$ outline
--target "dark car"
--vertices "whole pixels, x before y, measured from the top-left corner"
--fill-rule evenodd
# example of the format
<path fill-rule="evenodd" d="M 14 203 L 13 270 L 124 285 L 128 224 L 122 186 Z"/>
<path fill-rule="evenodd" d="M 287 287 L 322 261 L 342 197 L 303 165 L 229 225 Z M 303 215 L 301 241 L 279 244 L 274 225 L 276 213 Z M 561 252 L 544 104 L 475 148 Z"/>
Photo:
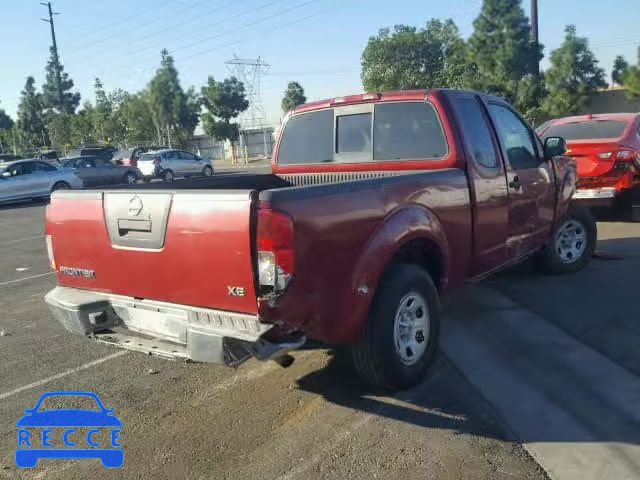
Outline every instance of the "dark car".
<path fill-rule="evenodd" d="M 156 146 L 137 146 L 118 150 L 114 155 L 112 159 L 113 163 L 118 165 L 137 166 L 137 162 L 143 154 L 150 151 L 154 151 L 166 149 L 168 147 Z"/>
<path fill-rule="evenodd" d="M 101 185 L 126 184 L 135 184 L 140 176 L 137 168 L 128 166 L 115 165 L 108 160 L 92 156 L 78 156 L 80 157 L 61 159 L 64 168 L 72 168 L 76 170 L 76 175 L 82 179 L 85 187 Z"/>
<path fill-rule="evenodd" d="M 86 156 L 95 157 L 106 160 L 111 160 L 115 151 L 115 148 L 110 146 L 80 146 L 75 148 L 68 152 L 67 158 L 78 157 Z"/>

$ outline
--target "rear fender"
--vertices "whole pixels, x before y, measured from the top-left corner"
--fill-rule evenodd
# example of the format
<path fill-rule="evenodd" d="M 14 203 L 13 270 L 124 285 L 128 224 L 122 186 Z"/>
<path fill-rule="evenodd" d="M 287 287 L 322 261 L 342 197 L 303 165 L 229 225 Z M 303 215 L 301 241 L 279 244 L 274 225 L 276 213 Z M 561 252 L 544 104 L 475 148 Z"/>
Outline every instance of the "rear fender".
<path fill-rule="evenodd" d="M 361 254 L 352 277 L 352 292 L 351 303 L 342 306 L 349 309 L 349 315 L 355 323 L 351 332 L 355 336 L 365 322 L 369 312 L 371 304 L 379 286 L 382 276 L 396 254 L 408 243 L 417 240 L 428 240 L 437 246 L 442 256 L 442 276 L 437 284 L 440 290 L 445 288 L 447 281 L 447 274 L 449 263 L 449 250 L 445 230 L 437 216 L 431 211 L 423 207 L 412 205 L 393 212 L 383 221 L 381 225 L 372 236 Z"/>
<path fill-rule="evenodd" d="M 569 157 L 555 157 L 553 160 L 554 170 L 556 178 L 556 202 L 555 223 L 552 232 L 555 232 L 557 226 L 567 214 L 569 210 L 573 196 L 575 192 L 578 178 L 575 160 Z"/>

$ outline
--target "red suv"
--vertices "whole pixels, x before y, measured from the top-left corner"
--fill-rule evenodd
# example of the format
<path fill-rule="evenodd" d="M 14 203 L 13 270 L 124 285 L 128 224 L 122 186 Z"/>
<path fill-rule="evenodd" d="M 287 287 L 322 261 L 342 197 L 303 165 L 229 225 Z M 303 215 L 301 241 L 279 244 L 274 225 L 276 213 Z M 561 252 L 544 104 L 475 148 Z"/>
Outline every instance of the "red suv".
<path fill-rule="evenodd" d="M 568 146 L 567 154 L 576 160 L 579 177 L 579 184 L 574 199 L 589 206 L 611 206 L 620 201 L 632 204 L 633 221 L 640 221 L 640 114 L 629 114 L 619 113 L 568 117 L 550 121 L 537 130 L 543 138 L 559 136 L 566 139 Z"/>

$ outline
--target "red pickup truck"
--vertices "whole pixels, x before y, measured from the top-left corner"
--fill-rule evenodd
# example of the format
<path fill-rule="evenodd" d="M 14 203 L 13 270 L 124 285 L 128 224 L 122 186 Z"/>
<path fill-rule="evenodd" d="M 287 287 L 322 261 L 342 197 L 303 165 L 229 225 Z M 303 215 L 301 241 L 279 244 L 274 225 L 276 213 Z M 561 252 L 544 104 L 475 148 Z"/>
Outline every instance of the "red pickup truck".
<path fill-rule="evenodd" d="M 178 359 L 236 365 L 249 358 L 284 360 L 308 338 L 335 345 L 350 344 L 356 370 L 371 385 L 402 389 L 421 381 L 438 347 L 441 294 L 533 256 L 544 270 L 556 274 L 577 271 L 589 263 L 596 241 L 596 224 L 586 209 L 570 206 L 576 183 L 575 161 L 564 156 L 564 140 L 549 137 L 544 145 L 517 112 L 500 99 L 473 92 L 434 90 L 357 95 L 303 105 L 288 113 L 273 156 L 273 174 L 223 176 L 165 184 L 138 185 L 114 190 L 55 192 L 46 213 L 46 239 L 51 262 L 61 284 L 45 296 L 53 314 L 68 330 L 127 348 Z"/>

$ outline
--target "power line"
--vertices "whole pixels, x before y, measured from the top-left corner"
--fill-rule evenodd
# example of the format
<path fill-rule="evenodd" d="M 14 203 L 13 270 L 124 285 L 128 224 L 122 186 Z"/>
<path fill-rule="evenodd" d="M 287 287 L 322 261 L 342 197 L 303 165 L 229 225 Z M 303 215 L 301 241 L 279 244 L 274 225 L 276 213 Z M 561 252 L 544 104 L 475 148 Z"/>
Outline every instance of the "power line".
<path fill-rule="evenodd" d="M 177 52 L 185 50 L 224 36 L 228 34 L 249 28 L 271 19 L 276 18 L 291 11 L 301 8 L 318 0 L 307 0 L 291 7 L 278 11 L 272 14 L 247 23 L 240 26 L 221 31 L 216 34 L 169 50 L 169 54 L 173 55 Z M 227 23 L 235 18 L 239 18 L 258 9 L 262 9 L 285 0 L 272 0 L 254 9 L 249 12 L 247 11 L 239 13 L 218 23 Z M 156 55 L 138 59 L 134 56 L 142 50 L 138 52 L 133 52 L 132 56 L 127 57 L 128 62 L 139 64 L 156 58 Z M 192 57 L 190 56 L 182 57 L 181 61 Z"/>
<path fill-rule="evenodd" d="M 272 0 L 268 2 L 247 10 L 243 11 L 231 16 L 224 18 L 217 22 L 213 23 L 201 28 L 196 31 L 206 31 L 217 25 L 225 24 L 235 19 L 268 7 L 286 0 Z M 166 40 L 162 42 L 156 42 L 143 47 L 130 53 L 127 57 L 129 63 L 133 62 L 138 63 L 157 58 L 156 55 L 144 57 L 137 61 L 136 60 L 137 55 L 145 51 L 161 46 L 165 46 Z M 79 62 L 88 58 L 94 58 L 94 55 L 87 55 L 75 61 Z M 194 43 L 191 43 L 179 48 L 186 48 Z M 224 34 L 234 30 L 228 30 L 221 33 Z M 99 58 L 103 64 L 104 62 L 104 57 Z M 169 52 L 173 54 L 173 51 Z"/>

